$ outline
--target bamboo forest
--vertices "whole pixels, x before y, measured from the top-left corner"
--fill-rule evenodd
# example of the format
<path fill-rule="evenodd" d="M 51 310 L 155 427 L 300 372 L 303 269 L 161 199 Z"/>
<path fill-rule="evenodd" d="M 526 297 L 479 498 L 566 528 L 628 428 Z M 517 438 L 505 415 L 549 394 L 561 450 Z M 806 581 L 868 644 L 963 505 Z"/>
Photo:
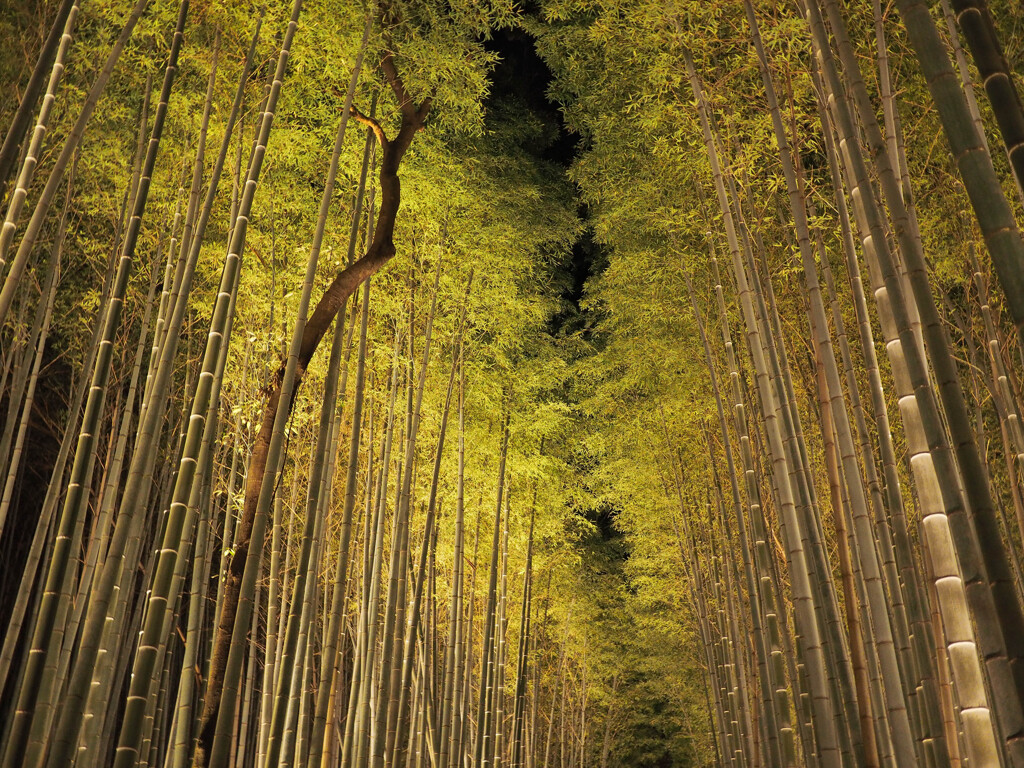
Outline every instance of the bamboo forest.
<path fill-rule="evenodd" d="M 1024 3 L 1011 0 L 0 0 L 0 768 L 1024 768 Z"/>

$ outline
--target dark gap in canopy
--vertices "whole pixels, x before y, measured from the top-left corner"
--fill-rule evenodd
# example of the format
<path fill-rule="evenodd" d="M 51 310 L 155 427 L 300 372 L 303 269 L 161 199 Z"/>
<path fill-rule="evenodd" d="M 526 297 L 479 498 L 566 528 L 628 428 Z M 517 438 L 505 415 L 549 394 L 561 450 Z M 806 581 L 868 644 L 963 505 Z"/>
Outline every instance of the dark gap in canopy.
<path fill-rule="evenodd" d="M 565 175 L 583 150 L 579 134 L 572 132 L 566 124 L 561 107 L 550 95 L 554 75 L 537 51 L 535 38 L 520 26 L 496 30 L 484 46 L 499 58 L 492 73 L 491 91 L 485 103 L 488 122 L 500 131 L 503 123 L 534 120 L 540 122 L 540 130 L 530 126 L 523 131 L 531 139 L 520 146 L 537 161 L 552 166 Z M 577 215 L 586 225 L 572 246 L 555 257 L 554 276 L 562 306 L 548 319 L 546 331 L 554 338 L 568 339 L 575 336 L 587 342 L 599 343 L 592 330 L 596 320 L 593 311 L 582 307 L 587 280 L 601 272 L 607 263 L 607 252 L 594 239 L 587 206 L 577 199 Z M 580 555 L 594 573 L 621 578 L 621 569 L 630 556 L 630 545 L 615 523 L 619 509 L 611 503 L 572 504 L 572 511 L 584 524 L 586 532 L 578 542 Z M 585 452 L 570 451 L 569 461 L 582 471 L 594 458 Z M 535 15 L 539 10 L 527 0 L 525 13 Z M 587 354 L 585 345 L 568 354 Z M 564 395 L 571 402 L 576 396 L 568 390 Z"/>
<path fill-rule="evenodd" d="M 497 54 L 499 59 L 492 74 L 492 88 L 486 103 L 490 118 L 515 119 L 507 110 L 510 106 L 526 110 L 545 127 L 541 140 L 527 144 L 524 148 L 537 160 L 554 165 L 566 173 L 581 151 L 580 136 L 567 127 L 560 105 L 551 99 L 549 92 L 554 75 L 537 52 L 535 38 L 520 27 L 497 29 L 486 43 L 487 49 Z M 569 250 L 559 256 L 555 276 L 559 283 L 562 306 L 549 320 L 547 330 L 553 336 L 566 336 L 580 332 L 589 340 L 591 323 L 581 308 L 587 280 L 600 271 L 605 259 L 600 246 L 593 241 L 591 228 L 587 227 Z M 581 201 L 576 212 L 584 222 L 589 217 L 586 206 Z M 536 12 L 528 7 L 527 12 Z"/>
<path fill-rule="evenodd" d="M 485 44 L 486 48 L 500 57 L 492 73 L 492 87 L 485 104 L 492 113 L 498 105 L 511 103 L 524 106 L 548 128 L 545 142 L 529 145 L 530 152 L 538 159 L 553 163 L 567 170 L 579 153 L 579 135 L 570 132 L 565 124 L 560 106 L 549 98 L 549 88 L 554 75 L 536 51 L 535 38 L 520 27 L 497 29 Z"/>

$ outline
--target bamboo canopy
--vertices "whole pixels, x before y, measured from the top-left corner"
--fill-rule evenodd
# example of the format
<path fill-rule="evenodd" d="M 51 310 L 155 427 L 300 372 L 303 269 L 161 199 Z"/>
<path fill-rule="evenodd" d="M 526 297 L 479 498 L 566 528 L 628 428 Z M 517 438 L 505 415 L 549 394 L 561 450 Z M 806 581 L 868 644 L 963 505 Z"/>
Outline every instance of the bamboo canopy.
<path fill-rule="evenodd" d="M 787 0 L 536 0 L 287 0 L 258 7 L 233 0 L 8 0 L 0 19 L 0 768 L 684 768 L 1024 768 L 1024 108 L 1024 6 L 992 0 Z"/>

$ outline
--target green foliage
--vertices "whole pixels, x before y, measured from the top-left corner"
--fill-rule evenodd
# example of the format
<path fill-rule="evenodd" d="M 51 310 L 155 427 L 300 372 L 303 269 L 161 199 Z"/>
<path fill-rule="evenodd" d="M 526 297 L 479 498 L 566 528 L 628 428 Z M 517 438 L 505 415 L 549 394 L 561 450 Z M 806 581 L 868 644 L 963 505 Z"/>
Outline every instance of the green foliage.
<path fill-rule="evenodd" d="M 686 284 L 692 278 L 699 311 L 719 356 L 719 315 L 711 277 L 711 257 L 726 261 L 725 239 L 684 60 L 690 55 L 707 91 L 727 169 L 740 188 L 744 232 L 755 239 L 757 267 L 774 288 L 802 420 L 817 424 L 813 353 L 808 346 L 802 272 L 786 207 L 785 188 L 741 3 L 644 0 L 546 0 L 531 14 L 511 0 L 397 0 L 373 9 L 373 26 L 354 103 L 393 136 L 401 117 L 395 94 L 378 64 L 389 53 L 412 101 L 432 100 L 429 118 L 401 165 L 402 201 L 394 237 L 398 254 L 372 281 L 367 371 L 375 441 L 383 434 L 393 370 L 398 366 L 396 423 L 403 425 L 411 332 L 416 380 L 435 271 L 440 275 L 414 485 L 416 502 L 426 498 L 469 271 L 475 276 L 466 308 L 467 552 L 478 527 L 484 551 L 494 513 L 501 424 L 510 414 L 510 607 L 522 598 L 529 523 L 536 495 L 534 603 L 540 633 L 535 657 L 543 706 L 552 708 L 561 639 L 570 651 L 565 683 L 593 707 L 585 764 L 597 765 L 607 727 L 613 767 L 709 764 L 715 755 L 686 552 L 689 538 L 716 538 L 721 523 L 709 509 L 715 406 Z M 259 424 L 266 388 L 290 334 L 328 162 L 368 9 L 349 0 L 308 0 L 300 21 L 249 229 L 222 406 L 222 444 L 247 446 Z M 217 51 L 213 117 L 204 162 L 204 192 L 250 38 L 263 12 L 262 40 L 202 251 L 176 381 L 178 412 L 201 350 L 229 236 L 234 180 L 244 169 L 292 2 L 274 0 L 263 10 L 231 0 L 194 2 L 119 339 L 114 385 L 124 393 L 151 279 L 177 258 L 176 210 L 184 213 L 208 78 Z M 158 90 L 177 7 L 175 0 L 153 0 L 102 98 L 74 165 L 69 234 L 50 348 L 77 380 L 103 300 L 104 278 L 123 233 L 147 81 Z M 973 324 L 968 253 L 979 239 L 948 153 L 938 150 L 939 124 L 899 27 L 886 25 L 918 216 L 936 285 Z M 813 218 L 843 296 L 846 279 L 835 199 L 816 109 L 808 30 L 794 7 L 760 3 L 764 41 L 816 213 Z M 45 150 L 29 199 L 33 201 L 130 4 L 125 0 L 85 2 Z M 579 146 L 568 170 L 545 155 L 560 141 L 558 125 L 514 94 L 494 93 L 494 31 L 510 28 L 531 36 L 553 76 L 548 93 Z M 350 121 L 314 291 L 314 301 L 345 266 L 366 131 Z M 0 119 L 12 114 L 54 3 L 9 2 L 0 16 L 0 32 L 13 54 L 0 60 Z M 280 489 L 303 486 L 323 394 L 327 353 L 322 350 L 309 367 L 289 425 L 289 460 Z M 454 407 L 441 469 L 437 594 L 450 587 L 456 481 Z M 850 5 L 851 35 L 865 61 L 874 55 L 871 8 Z M 1012 55 L 1019 47 L 1021 11 L 1011 2 L 992 2 Z M 727 310 L 743 371 L 749 370 L 731 283 L 724 277 Z M 821 436 L 808 429 L 812 470 L 823 475 Z M 55 225 L 46 225 L 33 274 L 38 284 Z M 581 297 L 574 281 L 575 258 L 591 269 Z M 302 514 L 301 493 L 287 504 L 295 525 Z M 164 429 L 170 445 L 179 429 L 177 410 Z M 226 450 L 218 468 L 219 493 L 232 457 Z M 852 332 L 854 312 L 845 298 L 839 309 Z M 352 384 L 340 412 L 349 429 Z M 996 429 L 995 413 L 981 405 L 981 421 Z M 365 209 L 354 256 L 366 246 Z M 341 451 L 335 481 L 343 483 L 347 453 Z M 509 620 L 510 649 L 519 641 L 517 621 Z M 727 383 L 724 359 L 714 359 L 715 374 Z M 39 295 L 34 282 L 25 300 L 28 313 Z M 416 503 L 413 530 L 421 530 L 424 510 Z M 337 322 L 352 323 L 352 302 Z"/>

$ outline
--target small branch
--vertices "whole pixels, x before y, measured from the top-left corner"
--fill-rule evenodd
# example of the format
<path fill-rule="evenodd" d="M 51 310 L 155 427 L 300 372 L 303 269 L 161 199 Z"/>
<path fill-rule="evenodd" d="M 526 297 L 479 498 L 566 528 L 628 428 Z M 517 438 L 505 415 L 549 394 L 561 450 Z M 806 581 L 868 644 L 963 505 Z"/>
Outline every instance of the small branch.
<path fill-rule="evenodd" d="M 432 97 L 426 97 L 419 107 L 416 111 L 417 121 L 421 127 L 421 129 L 432 104 Z"/>
<path fill-rule="evenodd" d="M 365 115 L 356 107 L 353 104 L 350 108 L 350 115 L 358 121 L 369 127 L 374 133 L 382 149 L 386 149 L 390 143 L 384 132 L 383 128 L 378 121 L 371 117 Z"/>
<path fill-rule="evenodd" d="M 415 122 L 419 116 L 418 112 L 411 98 L 405 88 L 404 83 L 397 71 L 393 58 L 393 54 L 389 51 L 385 55 L 380 64 L 380 68 L 395 94 L 398 105 L 402 112 L 403 116 L 407 121 Z"/>

